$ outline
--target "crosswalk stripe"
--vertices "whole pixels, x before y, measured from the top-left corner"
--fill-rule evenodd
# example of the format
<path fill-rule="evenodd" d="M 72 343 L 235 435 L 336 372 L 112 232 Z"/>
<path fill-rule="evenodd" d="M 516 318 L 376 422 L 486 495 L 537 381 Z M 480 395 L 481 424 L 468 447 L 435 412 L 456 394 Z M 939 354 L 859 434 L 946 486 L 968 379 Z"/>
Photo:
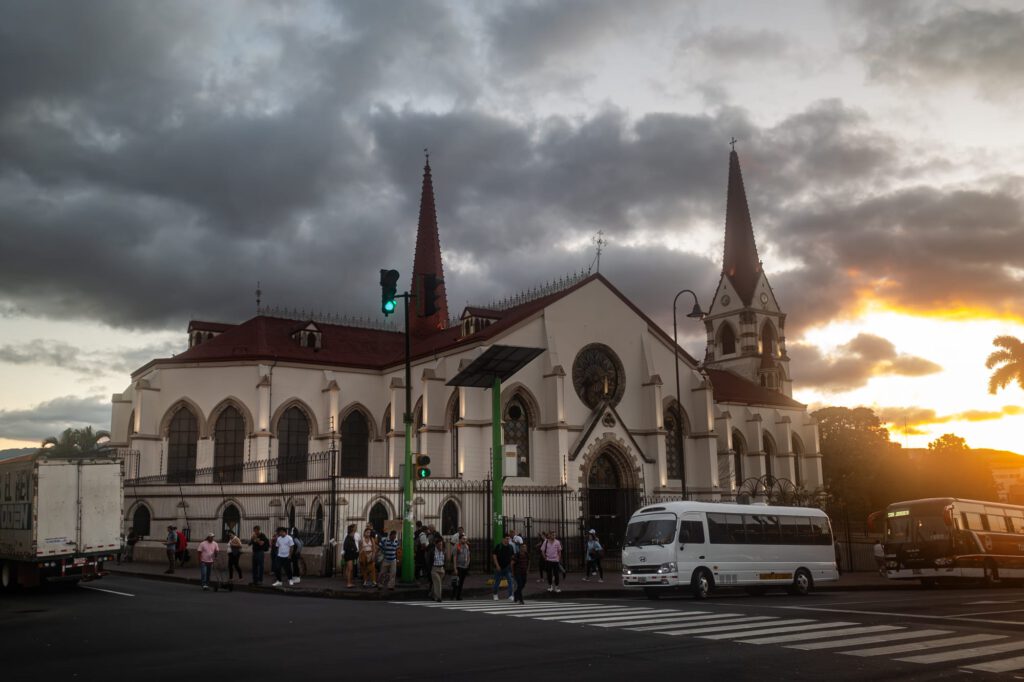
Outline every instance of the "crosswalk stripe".
<path fill-rule="evenodd" d="M 817 634 L 806 639 L 829 637 L 836 635 L 844 635 L 865 634 L 873 632 L 883 632 L 885 634 L 823 642 L 815 642 L 792 645 L 786 648 L 806 650 L 816 650 L 873 644 L 942 635 L 951 634 L 951 631 L 933 630 L 907 631 L 898 626 L 867 626 L 858 628 L 853 628 L 828 634 Z M 760 640 L 750 643 L 762 643 Z"/>
<path fill-rule="evenodd" d="M 774 633 L 791 632 L 804 632 L 815 629 L 836 628 L 848 626 L 857 625 L 856 623 L 817 623 L 813 621 L 802 621 L 780 621 L 777 623 L 762 623 L 761 626 L 770 626 L 764 630 L 756 630 L 749 632 L 727 632 L 716 635 L 701 636 L 700 639 L 739 639 L 752 636 L 757 637 Z M 787 623 L 803 624 L 801 625 L 796 625 L 786 628 L 779 628 L 778 625 L 784 625 Z"/>
<path fill-rule="evenodd" d="M 805 633 L 809 630 L 818 629 L 824 629 L 856 625 L 856 623 L 839 621 L 841 622 L 815 623 L 808 623 L 786 627 L 772 627 L 769 629 L 749 632 L 735 633 L 728 633 L 706 636 L 702 638 L 715 640 L 724 639 L 738 639 L 750 636 L 755 636 L 768 635 L 774 633 L 783 633 L 800 631 Z"/>
<path fill-rule="evenodd" d="M 626 622 L 639 620 L 662 619 L 687 620 L 689 616 L 665 610 L 659 612 L 653 611 L 622 613 L 604 617 L 600 614 L 588 615 L 586 618 L 576 619 L 567 622 L 587 624 L 610 624 L 613 626 Z"/>
<path fill-rule="evenodd" d="M 741 618 L 743 614 L 731 613 L 725 613 L 703 616 L 694 616 L 687 619 L 687 622 L 695 622 L 698 624 L 706 624 L 726 622 L 737 622 L 731 619 Z M 630 627 L 629 630 L 639 632 L 652 631 L 661 629 L 665 626 L 648 626 L 646 627 Z"/>
<path fill-rule="evenodd" d="M 425 605 L 440 609 L 458 611 L 471 611 L 500 608 L 521 608 L 520 606 L 505 599 L 497 601 L 489 600 L 485 601 L 469 602 L 465 603 L 447 602 L 424 604 L 417 602 L 407 602 L 411 604 Z M 590 606 L 589 604 L 557 603 L 547 604 L 537 603 L 530 606 L 540 608 L 554 608 L 574 606 Z"/>
<path fill-rule="evenodd" d="M 583 615 L 593 615 L 602 613 L 610 615 L 619 615 L 623 613 L 623 611 L 594 610 L 587 612 L 562 613 L 551 615 L 544 615 L 535 617 L 536 620 L 560 620 L 569 619 L 575 616 L 583 617 Z"/>
<path fill-rule="evenodd" d="M 676 623 L 682 625 L 692 622 L 691 618 L 683 614 L 678 614 L 673 616 L 668 615 L 637 620 L 631 620 L 624 622 L 619 621 L 611 623 L 593 623 L 594 626 L 607 628 L 616 627 L 630 629 L 636 631 L 633 626 L 642 625 L 658 624 L 662 627 L 668 624 Z"/>
<path fill-rule="evenodd" d="M 970 658 L 976 658 L 992 654 L 1002 653 L 1024 649 L 1024 641 L 1014 641 L 964 650 L 957 650 L 895 659 L 905 662 L 928 664 L 946 662 Z"/>
<path fill-rule="evenodd" d="M 1024 669 L 1024 656 L 1009 658 L 966 666 L 965 669 L 997 673 L 1014 671 Z"/>
<path fill-rule="evenodd" d="M 628 608 L 626 607 L 610 607 L 597 605 L 579 606 L 555 607 L 520 605 L 511 604 L 503 607 L 497 606 L 478 610 L 475 612 L 506 612 L 512 614 L 541 613 L 556 613 L 578 611 L 605 610 L 610 608 L 615 609 Z"/>
<path fill-rule="evenodd" d="M 894 654 L 960 645 L 1007 638 L 1003 635 L 977 634 L 922 642 L 918 642 L 892 646 L 871 648 L 854 651 L 840 652 L 847 655 L 867 657 Z"/>
<path fill-rule="evenodd" d="M 657 633 L 675 636 L 680 635 L 700 635 L 721 632 L 763 628 L 769 625 L 784 625 L 813 622 L 807 619 L 779 620 L 775 617 L 744 617 L 743 619 L 735 620 L 728 624 L 722 622 L 712 623 L 707 626 L 692 627 L 676 630 L 658 630 Z"/>

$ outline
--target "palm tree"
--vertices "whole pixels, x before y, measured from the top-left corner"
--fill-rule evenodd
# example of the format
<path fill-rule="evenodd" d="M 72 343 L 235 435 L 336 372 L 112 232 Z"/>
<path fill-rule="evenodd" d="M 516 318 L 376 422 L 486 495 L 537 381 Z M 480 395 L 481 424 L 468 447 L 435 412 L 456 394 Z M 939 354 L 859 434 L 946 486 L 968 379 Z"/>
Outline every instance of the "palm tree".
<path fill-rule="evenodd" d="M 99 441 L 110 438 L 109 432 L 102 430 L 93 431 L 91 425 L 80 429 L 67 428 L 57 437 L 49 437 L 43 440 L 41 444 L 40 452 L 60 456 L 90 453 L 99 450 Z"/>
<path fill-rule="evenodd" d="M 1024 390 L 1024 342 L 1012 336 L 1001 336 L 994 339 L 993 344 L 1001 349 L 991 353 L 986 361 L 986 368 L 992 369 L 1000 365 L 993 373 L 989 380 L 988 391 L 993 394 L 1013 381 L 1017 382 L 1020 387 Z"/>

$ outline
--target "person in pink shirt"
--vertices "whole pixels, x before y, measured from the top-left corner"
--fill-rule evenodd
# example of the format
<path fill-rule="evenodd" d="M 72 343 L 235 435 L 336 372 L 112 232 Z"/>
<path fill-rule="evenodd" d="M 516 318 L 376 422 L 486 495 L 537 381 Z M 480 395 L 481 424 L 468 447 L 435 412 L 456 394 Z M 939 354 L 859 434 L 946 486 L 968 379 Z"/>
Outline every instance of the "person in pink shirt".
<path fill-rule="evenodd" d="M 541 555 L 547 569 L 549 586 L 546 591 L 560 593 L 561 591 L 559 586 L 560 574 L 560 568 L 562 556 L 562 546 L 554 531 L 548 533 L 546 540 L 542 542 L 540 547 Z"/>
<path fill-rule="evenodd" d="M 214 533 L 207 533 L 206 539 L 198 545 L 198 549 L 200 564 L 200 577 L 201 585 L 203 590 L 209 590 L 209 581 L 213 566 L 220 548 L 214 539 Z"/>

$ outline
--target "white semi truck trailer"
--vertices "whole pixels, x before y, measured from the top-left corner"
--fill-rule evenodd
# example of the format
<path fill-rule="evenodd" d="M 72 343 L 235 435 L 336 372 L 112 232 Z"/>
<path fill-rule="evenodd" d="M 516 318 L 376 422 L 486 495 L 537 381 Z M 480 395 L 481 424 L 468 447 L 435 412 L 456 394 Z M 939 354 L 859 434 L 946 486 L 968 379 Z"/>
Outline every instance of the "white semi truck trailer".
<path fill-rule="evenodd" d="M 0 591 L 18 586 L 30 587 L 52 581 L 74 581 L 104 576 L 103 563 L 114 559 L 120 550 L 123 497 L 122 462 L 103 454 L 69 457 L 57 457 L 42 453 L 0 461 Z"/>

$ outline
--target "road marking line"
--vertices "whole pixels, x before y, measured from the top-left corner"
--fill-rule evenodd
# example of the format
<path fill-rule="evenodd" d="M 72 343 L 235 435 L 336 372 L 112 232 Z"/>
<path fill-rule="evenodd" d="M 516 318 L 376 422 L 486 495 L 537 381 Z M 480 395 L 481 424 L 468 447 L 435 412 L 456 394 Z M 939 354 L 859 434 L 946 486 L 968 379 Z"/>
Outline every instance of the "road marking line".
<path fill-rule="evenodd" d="M 965 666 L 965 669 L 997 673 L 1014 671 L 1024 668 L 1024 656 L 1019 656 L 1011 658 L 976 664 L 969 666 Z"/>
<path fill-rule="evenodd" d="M 854 615 L 875 615 L 890 618 L 905 618 L 938 620 L 950 622 L 955 621 L 974 622 L 992 624 L 1024 625 L 1024 621 L 1018 621 L 972 618 L 966 618 L 955 616 L 947 616 L 927 615 L 911 613 L 898 613 L 883 611 L 874 611 L 839 609 L 816 607 L 785 606 L 776 608 L 790 610 L 796 610 L 835 613 L 842 613 Z"/>
<path fill-rule="evenodd" d="M 123 592 L 102 588 L 90 586 L 89 585 L 79 584 L 78 587 L 85 589 L 103 592 L 117 595 L 122 596 L 130 597 L 134 597 L 135 595 Z"/>
<path fill-rule="evenodd" d="M 553 615 L 534 616 L 534 620 L 556 620 L 567 619 L 575 617 L 581 617 L 585 615 L 594 615 L 603 612 L 599 611 L 591 611 L 589 612 L 579 611 L 574 613 L 564 613 Z M 613 612 L 605 611 L 602 613 L 607 613 L 610 615 L 620 615 L 628 611 L 615 611 Z"/>
<path fill-rule="evenodd" d="M 595 616 L 599 614 L 618 615 L 628 613 L 630 611 L 622 610 L 577 609 L 579 610 L 550 610 L 499 614 L 500 615 L 508 615 L 514 617 L 527 617 L 546 618 L 551 617 L 551 619 Z"/>
<path fill-rule="evenodd" d="M 686 616 L 674 615 L 670 614 L 642 613 L 630 613 L 614 614 L 610 616 L 602 616 L 598 614 L 584 618 L 570 620 L 562 622 L 575 623 L 608 623 L 614 627 L 618 623 L 625 621 L 633 621 L 641 619 L 653 619 L 651 618 L 676 620 L 689 618 Z"/>
<path fill-rule="evenodd" d="M 977 634 L 922 642 L 918 642 L 900 645 L 841 652 L 846 655 L 851 655 L 865 657 L 904 653 L 923 650 L 953 646 L 1000 639 L 1005 639 L 1006 635 Z"/>
<path fill-rule="evenodd" d="M 1024 649 L 1024 641 L 1015 641 L 965 650 L 957 650 L 895 659 L 905 662 L 920 663 L 925 664 L 945 662 L 970 658 L 975 658 L 995 654 Z"/>
<path fill-rule="evenodd" d="M 814 650 L 883 643 L 888 642 L 952 634 L 952 631 L 936 630 L 906 631 L 897 626 L 868 626 L 860 628 L 851 628 L 846 631 L 831 633 L 844 635 L 861 634 L 866 634 L 870 632 L 881 632 L 897 630 L 904 630 L 873 636 L 822 642 L 815 642 L 804 644 L 796 644 L 785 648 L 808 650 Z M 765 641 L 757 640 L 747 643 L 772 643 Z M 814 635 L 811 639 L 819 638 L 825 635 Z"/>
<path fill-rule="evenodd" d="M 687 622 L 702 621 L 702 624 L 719 622 L 733 622 L 727 619 L 740 617 L 743 614 L 729 613 L 717 614 L 713 616 L 696 616 L 687 619 Z M 639 632 L 652 631 L 661 629 L 665 626 L 652 626 L 650 627 L 630 627 L 629 630 Z"/>
<path fill-rule="evenodd" d="M 641 620 L 632 620 L 628 622 L 620 622 L 603 624 L 599 623 L 593 623 L 598 627 L 617 627 L 629 629 L 633 629 L 633 626 L 654 624 L 661 623 L 661 627 L 668 623 L 677 622 L 680 624 L 692 623 L 692 619 L 684 615 L 678 615 L 676 616 L 671 616 L 653 617 Z"/>
<path fill-rule="evenodd" d="M 787 627 L 772 627 L 769 629 L 749 632 L 735 633 L 727 633 L 707 636 L 702 638 L 717 640 L 721 639 L 740 638 L 767 635 L 774 633 L 802 632 L 805 636 L 808 630 L 852 626 L 858 624 L 850 622 L 845 622 L 823 623 L 819 622 Z"/>
<path fill-rule="evenodd" d="M 720 624 L 714 623 L 709 627 L 694 627 L 678 630 L 658 630 L 657 633 L 673 636 L 690 634 L 701 635 L 709 633 L 726 632 L 763 628 L 769 625 L 777 626 L 814 622 L 806 619 L 779 620 L 774 618 L 764 617 L 747 618 L 728 624 Z M 771 623 L 765 622 L 750 623 L 754 620 L 761 621 L 772 621 Z"/>

